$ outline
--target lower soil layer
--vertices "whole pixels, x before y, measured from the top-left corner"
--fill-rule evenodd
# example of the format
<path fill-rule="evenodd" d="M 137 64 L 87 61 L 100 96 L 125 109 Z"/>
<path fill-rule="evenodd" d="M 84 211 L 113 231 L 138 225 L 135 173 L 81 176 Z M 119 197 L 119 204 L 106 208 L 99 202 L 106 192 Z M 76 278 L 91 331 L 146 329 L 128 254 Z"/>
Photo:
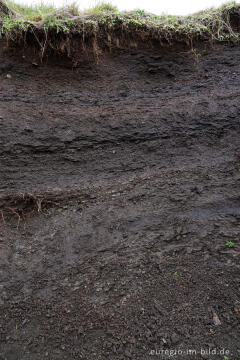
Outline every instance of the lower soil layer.
<path fill-rule="evenodd" d="M 60 359 L 137 359 L 172 358 L 236 360 L 240 358 L 240 127 L 240 48 L 202 49 L 196 57 L 186 51 L 136 51 L 103 57 L 98 64 L 90 66 L 83 62 L 81 68 L 73 69 L 58 62 L 39 66 L 25 58 L 21 59 L 0 53 L 0 314 L 0 359 L 15 360 Z M 14 199 L 27 197 L 40 199 L 44 207 L 19 208 Z M 226 246 L 227 241 L 234 242 L 234 247 Z"/>

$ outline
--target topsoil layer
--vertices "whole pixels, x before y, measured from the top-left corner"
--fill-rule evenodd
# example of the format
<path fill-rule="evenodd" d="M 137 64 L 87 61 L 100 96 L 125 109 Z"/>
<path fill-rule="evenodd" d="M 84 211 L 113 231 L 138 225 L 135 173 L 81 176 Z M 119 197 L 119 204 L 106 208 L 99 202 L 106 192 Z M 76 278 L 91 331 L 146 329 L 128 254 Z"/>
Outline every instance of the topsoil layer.
<path fill-rule="evenodd" d="M 171 350 L 174 359 L 240 360 L 240 82 L 240 47 L 220 47 L 215 49 L 201 50 L 199 54 L 185 50 L 136 51 L 105 55 L 97 64 L 89 65 L 85 62 L 76 70 L 56 59 L 44 65 L 4 53 L 0 54 L 0 360 L 143 359 L 166 359 Z M 236 243 L 232 248 L 226 245 L 227 240 Z"/>

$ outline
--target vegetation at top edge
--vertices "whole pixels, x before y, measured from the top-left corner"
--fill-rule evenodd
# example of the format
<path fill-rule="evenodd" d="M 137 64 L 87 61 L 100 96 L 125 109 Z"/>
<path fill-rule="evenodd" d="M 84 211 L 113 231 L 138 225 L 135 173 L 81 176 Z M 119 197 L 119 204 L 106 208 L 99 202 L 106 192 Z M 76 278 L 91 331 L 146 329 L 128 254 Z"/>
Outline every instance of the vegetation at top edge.
<path fill-rule="evenodd" d="M 106 14 L 110 12 L 118 12 L 118 8 L 110 3 L 106 2 L 101 2 L 103 3 L 98 3 L 97 5 L 93 7 L 83 11 L 83 13 L 88 14 Z"/>
<path fill-rule="evenodd" d="M 46 14 L 50 14 L 55 12 L 56 8 L 52 5 L 45 5 L 47 4 L 41 2 L 40 4 L 36 5 L 23 5 L 13 2 L 15 1 L 9 0 L 5 0 L 6 3 L 9 8 L 21 16 L 23 19 L 31 21 L 38 21 L 43 19 Z"/>
<path fill-rule="evenodd" d="M 55 29 L 57 33 L 83 32 L 83 26 L 85 31 L 98 33 L 98 28 L 104 26 L 106 30 L 111 31 L 119 27 L 123 30 L 142 32 L 143 38 L 151 37 L 155 39 L 164 40 L 170 43 L 175 40 L 210 39 L 217 41 L 233 41 L 235 42 L 239 40 L 239 33 L 232 28 L 230 21 L 231 13 L 240 17 L 240 4 L 235 2 L 228 3 L 218 8 L 214 8 L 203 11 L 187 16 L 156 15 L 148 13 L 144 10 L 140 9 L 136 9 L 132 11 L 118 11 L 117 7 L 109 3 L 100 3 L 94 7 L 84 11 L 80 11 L 75 3 L 62 8 L 58 9 L 50 5 L 41 4 L 34 6 L 24 6 L 17 4 L 11 0 L 0 0 L 0 33 L 11 38 L 11 35 L 16 36 L 18 32 L 26 31 L 34 26 L 38 28 L 46 31 Z M 1 3 L 5 3 L 10 11 L 8 16 L 1 14 Z"/>

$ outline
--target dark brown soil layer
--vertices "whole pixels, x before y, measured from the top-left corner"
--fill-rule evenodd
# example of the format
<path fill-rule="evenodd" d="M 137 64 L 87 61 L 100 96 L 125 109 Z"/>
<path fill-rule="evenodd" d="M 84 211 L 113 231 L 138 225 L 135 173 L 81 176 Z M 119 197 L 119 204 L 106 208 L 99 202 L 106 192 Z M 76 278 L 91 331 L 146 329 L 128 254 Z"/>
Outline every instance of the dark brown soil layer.
<path fill-rule="evenodd" d="M 97 65 L 88 66 L 85 62 L 79 69 L 72 69 L 58 60 L 44 65 L 32 64 L 28 58 L 21 59 L 5 54 L 0 54 L 0 321 L 0 360 L 85 359 L 149 359 L 166 358 L 169 351 L 178 350 L 178 354 L 171 357 L 177 359 L 240 359 L 240 85 L 240 47 L 201 50 L 201 56 L 185 51 L 140 51 L 104 56 Z M 235 247 L 228 248 L 227 241 L 235 242 Z M 197 351 L 187 356 L 188 350 Z"/>

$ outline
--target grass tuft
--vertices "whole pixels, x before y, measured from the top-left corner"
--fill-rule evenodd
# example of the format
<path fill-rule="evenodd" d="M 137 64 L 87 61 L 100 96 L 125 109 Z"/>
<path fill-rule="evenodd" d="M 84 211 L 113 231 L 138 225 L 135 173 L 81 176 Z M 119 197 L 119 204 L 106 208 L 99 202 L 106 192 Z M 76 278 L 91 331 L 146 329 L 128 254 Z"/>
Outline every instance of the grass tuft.
<path fill-rule="evenodd" d="M 105 14 L 113 12 L 118 12 L 118 8 L 110 3 L 106 2 L 101 2 L 103 3 L 99 3 L 95 6 L 84 11 L 85 14 L 101 14 Z"/>
<path fill-rule="evenodd" d="M 56 8 L 52 5 L 47 5 L 43 3 L 41 3 L 38 5 L 30 5 L 32 6 L 25 5 L 23 6 L 14 2 L 14 1 L 8 0 L 4 1 L 6 2 L 7 6 L 11 9 L 23 19 L 30 21 L 38 21 L 43 19 L 45 15 L 56 12 Z"/>

